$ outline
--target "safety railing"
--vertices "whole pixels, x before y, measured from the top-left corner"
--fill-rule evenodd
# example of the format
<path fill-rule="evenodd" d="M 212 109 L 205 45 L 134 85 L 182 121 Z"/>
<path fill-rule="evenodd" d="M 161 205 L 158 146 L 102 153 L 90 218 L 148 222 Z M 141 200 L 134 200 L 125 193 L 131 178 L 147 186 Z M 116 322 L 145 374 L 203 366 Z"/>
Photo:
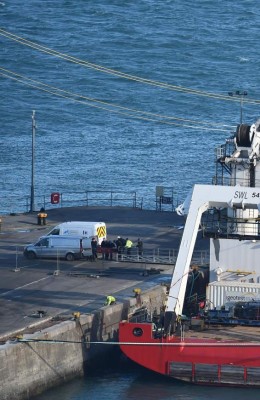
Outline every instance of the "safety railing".
<path fill-rule="evenodd" d="M 98 253 L 98 260 L 101 261 L 103 259 L 105 264 L 107 258 L 108 262 L 109 268 L 111 268 L 110 260 L 116 261 L 124 263 L 137 263 L 142 268 L 146 271 L 146 265 L 150 264 L 159 265 L 170 265 L 174 266 L 176 262 L 178 254 L 178 249 L 165 249 L 161 248 L 153 249 L 148 249 L 144 250 L 142 256 L 138 253 L 137 249 L 133 248 L 130 255 L 124 252 L 118 254 L 115 250 L 112 252 L 112 256 L 110 259 L 110 252 L 104 252 L 104 254 L 109 254 L 108 258 L 102 257 L 102 253 L 100 250 Z M 205 250 L 195 250 L 192 255 L 191 266 L 196 265 L 202 267 L 207 267 L 209 264 L 209 251 Z M 11 253 L 15 254 L 15 270 L 20 269 L 21 265 L 21 259 L 23 256 L 24 246 L 18 245 L 11 248 Z M 59 253 L 58 253 L 52 258 L 56 260 L 55 267 L 57 272 L 60 268 L 59 263 L 60 260 Z M 88 262 L 92 262 L 93 261 L 92 257 L 86 256 L 82 259 Z M 28 266 L 25 268 L 29 268 Z M 91 249 L 90 252 L 91 255 Z"/>
<path fill-rule="evenodd" d="M 5 203 L 3 197 L 0 202 L 0 215 L 19 213 L 27 213 L 31 211 L 39 211 L 42 207 L 46 210 L 56 208 L 69 207 L 76 206 L 74 207 L 83 206 L 103 206 L 114 207 L 119 206 L 143 209 L 143 197 L 138 197 L 136 192 L 110 191 L 90 190 L 79 192 L 69 192 L 59 193 L 59 199 L 57 203 L 53 204 L 51 194 L 35 196 L 34 199 L 33 210 L 31 210 L 32 206 L 30 196 L 21 197 L 17 196 L 10 196 Z"/>
<path fill-rule="evenodd" d="M 212 184 L 214 185 L 223 186 L 234 186 L 238 185 L 244 187 L 251 187 L 250 177 L 247 178 L 249 179 L 241 178 L 226 176 L 214 176 L 212 180 Z M 258 187 L 259 189 L 260 184 L 260 180 L 258 179 L 257 178 L 254 182 L 254 187 Z"/>
<path fill-rule="evenodd" d="M 164 249 L 160 248 L 148 250 L 144 250 L 142 254 L 139 254 L 138 250 L 134 248 L 128 254 L 126 250 L 120 254 L 116 253 L 114 257 L 117 261 L 128 262 L 142 263 L 153 264 L 175 264 L 177 259 L 178 253 L 178 249 Z M 191 264 L 201 265 L 205 265 L 209 264 L 209 252 L 205 250 L 203 251 L 197 251 L 195 250 L 192 257 Z"/>

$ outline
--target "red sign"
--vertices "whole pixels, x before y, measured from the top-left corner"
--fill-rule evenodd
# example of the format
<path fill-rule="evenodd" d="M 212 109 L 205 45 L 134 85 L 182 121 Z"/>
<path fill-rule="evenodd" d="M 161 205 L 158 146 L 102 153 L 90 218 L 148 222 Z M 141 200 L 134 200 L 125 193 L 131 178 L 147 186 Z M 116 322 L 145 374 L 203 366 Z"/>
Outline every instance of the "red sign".
<path fill-rule="evenodd" d="M 55 193 L 51 193 L 51 203 L 54 204 L 58 204 L 60 200 L 60 193 L 56 192 Z"/>

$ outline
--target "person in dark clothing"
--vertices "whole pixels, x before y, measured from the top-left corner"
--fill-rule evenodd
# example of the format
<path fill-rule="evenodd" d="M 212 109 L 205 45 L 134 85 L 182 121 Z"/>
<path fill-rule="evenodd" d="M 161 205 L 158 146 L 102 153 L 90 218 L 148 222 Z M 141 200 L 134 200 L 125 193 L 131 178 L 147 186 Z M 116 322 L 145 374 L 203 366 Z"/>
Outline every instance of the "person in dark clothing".
<path fill-rule="evenodd" d="M 91 241 L 92 257 L 93 261 L 95 261 L 97 257 L 97 241 L 95 237 L 93 237 Z"/>
<path fill-rule="evenodd" d="M 106 239 L 103 239 L 101 243 L 101 249 L 102 255 L 102 259 L 105 259 L 107 247 L 107 243 Z"/>
<path fill-rule="evenodd" d="M 124 250 L 126 243 L 126 239 L 122 238 L 121 239 L 121 244 L 123 253 L 124 251 Z"/>
<path fill-rule="evenodd" d="M 143 243 L 141 239 L 139 237 L 137 243 L 136 247 L 138 248 L 138 255 L 141 256 L 143 255 Z"/>
<path fill-rule="evenodd" d="M 107 248 L 108 246 L 108 251 L 109 259 L 112 260 L 113 258 L 113 249 L 115 248 L 115 244 L 111 241 L 108 241 L 107 246 L 108 244 Z"/>
<path fill-rule="evenodd" d="M 118 235 L 116 242 L 115 240 L 116 246 L 116 248 L 119 256 L 122 256 L 120 255 L 124 252 L 125 240 L 126 239 L 124 239 L 119 236 Z"/>
<path fill-rule="evenodd" d="M 116 242 L 115 240 L 116 248 L 118 253 L 121 254 L 121 245 L 122 247 L 121 242 L 121 238 L 122 237 L 118 236 Z"/>

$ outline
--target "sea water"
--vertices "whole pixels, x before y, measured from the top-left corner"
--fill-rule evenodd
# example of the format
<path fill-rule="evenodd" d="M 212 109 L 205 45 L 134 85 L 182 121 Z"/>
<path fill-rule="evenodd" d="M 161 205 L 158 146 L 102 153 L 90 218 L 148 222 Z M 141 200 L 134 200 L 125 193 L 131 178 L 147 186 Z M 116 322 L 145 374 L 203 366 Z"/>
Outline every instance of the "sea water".
<path fill-rule="evenodd" d="M 241 400 L 256 400 L 259 396 L 259 389 L 252 389 L 196 386 L 167 378 L 137 366 L 129 362 L 124 361 L 118 365 L 105 368 L 91 372 L 84 378 L 75 380 L 56 389 L 53 389 L 40 396 L 37 396 L 35 400 L 85 400 L 89 399 L 98 400 L 134 400 L 138 399 L 143 400 L 228 400 L 232 399 Z"/>
<path fill-rule="evenodd" d="M 174 195 L 183 201 L 193 183 L 210 183 L 214 172 L 215 147 L 225 142 L 235 130 L 240 120 L 240 104 L 242 100 L 243 122 L 251 124 L 259 117 L 259 8 L 255 0 L 220 0 L 216 2 L 204 0 L 193 1 L 115 0 L 63 0 L 57 1 L 13 0 L 0 2 L 1 36 L 1 60 L 0 81 L 1 93 L 0 114 L 1 120 L 0 150 L 0 212 L 8 211 L 15 199 L 30 195 L 32 175 L 32 113 L 35 109 L 36 129 L 34 149 L 34 180 L 35 196 L 45 195 L 49 197 L 52 192 L 78 192 L 88 190 L 136 191 L 144 200 L 144 208 L 154 208 L 155 186 L 173 188 Z M 247 96 L 228 96 L 228 92 L 237 92 L 247 91 Z"/>

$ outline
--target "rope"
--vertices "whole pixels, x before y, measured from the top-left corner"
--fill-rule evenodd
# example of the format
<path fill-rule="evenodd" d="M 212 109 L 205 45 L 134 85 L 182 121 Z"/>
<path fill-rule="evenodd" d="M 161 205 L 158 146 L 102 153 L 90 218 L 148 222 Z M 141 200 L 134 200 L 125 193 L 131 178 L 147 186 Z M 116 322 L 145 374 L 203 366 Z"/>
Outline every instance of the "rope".
<path fill-rule="evenodd" d="M 109 342 L 87 341 L 58 340 L 38 339 L 31 339 L 17 338 L 16 341 L 23 343 L 39 343 L 58 344 L 56 343 L 63 344 L 74 344 L 111 345 L 116 346 L 114 345 L 121 346 L 153 346 L 188 347 L 227 347 L 225 346 L 234 347 L 260 347 L 260 342 L 228 342 L 230 341 L 222 342 L 206 342 L 204 341 L 199 343 L 191 342 L 193 343 L 187 342 L 182 342 L 184 341 L 178 342 Z"/>

